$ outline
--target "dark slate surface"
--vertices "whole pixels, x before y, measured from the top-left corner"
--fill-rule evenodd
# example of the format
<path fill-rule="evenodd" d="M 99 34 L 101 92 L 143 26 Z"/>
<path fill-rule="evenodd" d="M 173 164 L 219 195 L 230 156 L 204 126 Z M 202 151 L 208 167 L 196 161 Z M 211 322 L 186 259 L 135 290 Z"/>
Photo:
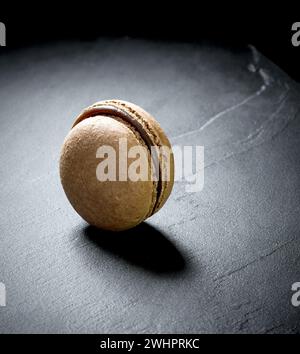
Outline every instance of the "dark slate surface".
<path fill-rule="evenodd" d="M 154 333 L 227 332 L 287 333 L 300 331 L 300 309 L 291 306 L 292 284 L 300 280 L 300 237 L 299 233 L 300 189 L 300 112 L 299 87 L 274 65 L 251 47 L 231 49 L 205 43 L 191 44 L 145 42 L 126 38 L 85 43 L 60 43 L 5 53 L 0 56 L 1 160 L 0 178 L 1 184 L 0 240 L 1 244 L 0 279 L 7 287 L 7 307 L 0 307 L 0 332 L 150 332 Z M 58 162 L 61 144 L 75 117 L 83 108 L 98 99 L 119 98 L 135 102 L 155 115 L 174 144 L 205 145 L 205 188 L 200 193 L 186 193 L 184 183 L 177 183 L 169 201 L 161 211 L 135 230 L 113 235 L 92 229 L 74 212 L 66 199 L 59 181 Z"/>

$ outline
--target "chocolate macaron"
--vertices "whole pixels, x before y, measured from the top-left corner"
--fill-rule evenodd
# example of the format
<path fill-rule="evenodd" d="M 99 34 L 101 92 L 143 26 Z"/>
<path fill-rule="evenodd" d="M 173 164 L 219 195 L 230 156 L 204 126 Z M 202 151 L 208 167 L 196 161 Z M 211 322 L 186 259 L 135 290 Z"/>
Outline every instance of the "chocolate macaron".
<path fill-rule="evenodd" d="M 60 160 L 60 175 L 62 184 L 67 197 L 78 214 L 90 224 L 102 229 L 114 231 L 126 230 L 137 225 L 158 211 L 164 204 L 170 195 L 174 181 L 174 159 L 169 140 L 156 120 L 147 112 L 135 104 L 119 100 L 109 100 L 98 102 L 82 111 L 75 121 L 63 144 Z"/>

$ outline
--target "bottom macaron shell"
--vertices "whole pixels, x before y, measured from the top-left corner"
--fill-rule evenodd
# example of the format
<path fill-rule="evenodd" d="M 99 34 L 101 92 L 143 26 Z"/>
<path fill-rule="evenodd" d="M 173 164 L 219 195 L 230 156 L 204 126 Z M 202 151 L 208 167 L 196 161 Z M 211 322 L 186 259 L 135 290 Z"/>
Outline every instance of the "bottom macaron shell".
<path fill-rule="evenodd" d="M 108 117 L 93 117 L 86 119 L 78 124 L 70 131 L 65 140 L 61 154 L 60 165 L 60 172 L 62 184 L 66 194 L 70 202 L 79 215 L 89 223 L 100 228 L 115 231 L 123 230 L 131 228 L 143 221 L 153 207 L 154 193 L 156 193 L 154 182 L 149 179 L 148 181 L 100 181 L 97 179 L 96 170 L 101 159 L 96 158 L 96 152 L 99 147 L 105 145 L 113 147 L 117 153 L 116 160 L 118 167 L 118 159 L 119 139 L 126 137 L 128 144 L 128 149 L 132 146 L 140 145 L 141 141 L 137 139 L 136 133 L 132 132 L 129 127 L 114 118 Z"/>

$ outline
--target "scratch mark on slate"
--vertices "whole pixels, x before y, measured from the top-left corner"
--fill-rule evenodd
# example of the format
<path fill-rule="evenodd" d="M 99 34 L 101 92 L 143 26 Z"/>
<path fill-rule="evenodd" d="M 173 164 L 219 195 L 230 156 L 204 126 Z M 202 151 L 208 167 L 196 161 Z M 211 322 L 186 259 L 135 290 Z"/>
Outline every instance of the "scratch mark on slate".
<path fill-rule="evenodd" d="M 225 277 L 229 277 L 232 275 L 245 269 L 251 265 L 259 261 L 261 261 L 277 252 L 278 251 L 285 247 L 296 240 L 296 238 L 294 238 L 275 247 L 270 251 L 266 253 L 261 255 L 257 258 L 245 264 L 226 273 L 221 275 L 214 278 L 214 281 L 219 281 L 225 278 Z"/>

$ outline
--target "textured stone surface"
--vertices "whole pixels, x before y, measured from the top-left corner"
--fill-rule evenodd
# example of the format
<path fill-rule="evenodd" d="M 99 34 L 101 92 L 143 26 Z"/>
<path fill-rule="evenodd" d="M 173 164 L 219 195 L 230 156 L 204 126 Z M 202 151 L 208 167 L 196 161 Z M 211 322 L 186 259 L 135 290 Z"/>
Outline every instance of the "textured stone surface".
<path fill-rule="evenodd" d="M 300 112 L 299 87 L 275 66 L 251 47 L 237 50 L 205 44 L 156 43 L 127 39 L 103 40 L 87 43 L 61 43 L 11 52 L 0 56 L 0 145 L 1 149 L 0 240 L 1 246 L 0 279 L 7 287 L 7 307 L 0 307 L 0 332 L 154 332 L 258 332 L 300 332 L 300 309 L 291 306 L 292 284 L 300 280 L 299 202 L 300 198 Z M 74 119 L 81 110 L 98 99 L 119 98 L 137 103 L 155 116 L 174 144 L 199 144 L 205 147 L 205 188 L 199 193 L 186 193 L 184 184 L 177 183 L 169 200 L 162 210 L 136 229 L 112 236 L 88 227 L 73 210 L 66 199 L 59 181 L 58 162 L 61 145 Z"/>

